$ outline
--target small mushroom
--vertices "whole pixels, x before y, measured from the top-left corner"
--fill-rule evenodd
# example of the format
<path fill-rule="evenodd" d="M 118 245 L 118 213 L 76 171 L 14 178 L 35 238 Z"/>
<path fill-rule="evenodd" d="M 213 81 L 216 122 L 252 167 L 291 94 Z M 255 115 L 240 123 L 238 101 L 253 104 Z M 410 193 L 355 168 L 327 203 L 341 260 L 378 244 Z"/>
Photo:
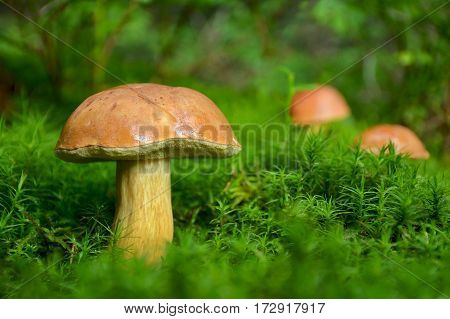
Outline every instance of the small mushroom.
<path fill-rule="evenodd" d="M 395 125 L 383 124 L 381 125 L 377 125 L 367 129 L 361 135 L 360 139 L 362 148 L 377 155 L 382 148 L 392 143 L 397 153 L 404 154 L 408 154 L 411 158 L 420 159 L 425 159 L 429 158 L 429 153 L 415 133 L 408 128 L 400 125 Z"/>
<path fill-rule="evenodd" d="M 149 262 L 156 262 L 164 253 L 166 244 L 173 239 L 173 222 L 171 202 L 170 157 L 225 157 L 237 154 L 241 148 L 226 118 L 213 102 L 203 94 L 188 88 L 166 86 L 157 84 L 131 84 L 117 87 L 98 93 L 86 99 L 71 115 L 64 126 L 55 150 L 56 155 L 63 160 L 71 162 L 85 162 L 111 160 L 117 162 L 116 181 L 117 200 L 114 227 L 119 228 L 121 236 L 117 244 L 129 254 L 146 257 Z"/>
<path fill-rule="evenodd" d="M 349 117 L 351 113 L 350 109 L 342 95 L 332 86 L 326 85 L 315 89 L 299 91 L 292 98 L 290 109 L 290 115 L 294 124 L 302 126 L 312 126 L 316 127 L 327 123 L 340 120 Z"/>

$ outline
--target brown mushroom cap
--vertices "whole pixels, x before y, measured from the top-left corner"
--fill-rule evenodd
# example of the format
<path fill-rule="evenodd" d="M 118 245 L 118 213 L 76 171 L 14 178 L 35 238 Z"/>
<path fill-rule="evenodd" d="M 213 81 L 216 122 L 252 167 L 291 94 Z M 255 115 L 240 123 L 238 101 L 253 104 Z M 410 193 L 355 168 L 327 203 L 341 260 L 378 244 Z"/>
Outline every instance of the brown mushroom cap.
<path fill-rule="evenodd" d="M 56 155 L 64 160 L 78 162 L 101 160 L 131 160 L 139 157 L 150 158 L 184 157 L 201 156 L 231 156 L 239 152 L 241 147 L 235 137 L 229 123 L 223 114 L 213 102 L 204 95 L 192 89 L 180 87 L 173 87 L 156 84 L 131 84 L 116 87 L 96 94 L 86 99 L 71 115 L 64 126 L 55 150 Z"/>
<path fill-rule="evenodd" d="M 295 124 L 304 125 L 312 125 L 321 124 L 342 119 L 348 117 L 351 113 L 350 109 L 347 104 L 343 96 L 333 87 L 325 85 L 316 89 L 299 91 L 293 96 L 291 104 L 290 113 L 292 119 Z"/>
<path fill-rule="evenodd" d="M 381 148 L 388 145 L 391 141 L 397 153 L 408 154 L 411 158 L 424 159 L 429 158 L 429 154 L 420 140 L 412 130 L 400 125 L 394 125 L 382 124 L 370 128 L 363 132 L 361 136 L 361 147 L 366 150 L 376 154 L 378 154 Z"/>

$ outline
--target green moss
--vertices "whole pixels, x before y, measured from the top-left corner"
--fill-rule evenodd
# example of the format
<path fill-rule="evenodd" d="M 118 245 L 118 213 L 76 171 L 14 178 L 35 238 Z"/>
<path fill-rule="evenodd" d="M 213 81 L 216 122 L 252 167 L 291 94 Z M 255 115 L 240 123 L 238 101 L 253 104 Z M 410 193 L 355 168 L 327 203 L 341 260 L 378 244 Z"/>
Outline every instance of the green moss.
<path fill-rule="evenodd" d="M 286 124 L 275 125 L 278 134 L 272 135 L 262 131 L 246 135 L 244 122 L 265 122 L 264 118 L 249 111 L 254 101 L 269 114 L 275 114 L 278 106 L 258 96 L 243 96 L 230 103 L 228 98 L 233 92 L 214 90 L 215 100 L 232 121 L 238 118 L 237 132 L 244 149 L 239 157 L 213 162 L 206 160 L 175 160 L 172 164 L 172 186 L 175 223 L 175 239 L 162 265 L 147 268 L 141 260 L 123 260 L 118 251 L 107 249 L 115 234 L 110 229 L 114 211 L 114 163 L 67 164 L 54 156 L 53 149 L 58 137 L 60 124 L 55 113 L 45 116 L 38 112 L 24 111 L 22 116 L 0 123 L 0 289 L 3 297 L 151 298 L 178 297 L 216 298 L 265 297 L 313 298 L 354 297 L 364 298 L 393 297 L 412 298 L 445 297 L 450 295 L 449 252 L 449 189 L 447 168 L 436 162 L 417 162 L 392 153 L 389 148 L 379 156 L 370 155 L 353 146 L 357 123 L 337 124 L 325 132 L 314 135 Z"/>

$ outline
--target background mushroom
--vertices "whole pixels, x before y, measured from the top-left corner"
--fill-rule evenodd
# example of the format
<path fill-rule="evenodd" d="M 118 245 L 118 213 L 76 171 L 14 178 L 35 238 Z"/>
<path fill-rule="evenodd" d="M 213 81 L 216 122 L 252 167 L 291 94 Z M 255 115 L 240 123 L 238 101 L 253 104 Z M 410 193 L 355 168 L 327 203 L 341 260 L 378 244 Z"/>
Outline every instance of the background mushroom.
<path fill-rule="evenodd" d="M 117 245 L 134 255 L 144 255 L 150 262 L 158 260 L 163 254 L 166 243 L 172 240 L 173 232 L 173 225 L 171 201 L 170 164 L 170 157 L 223 157 L 235 155 L 240 151 L 240 146 L 234 135 L 226 118 L 213 102 L 204 95 L 191 89 L 153 84 L 131 84 L 113 88 L 94 95 L 88 98 L 74 111 L 65 124 L 55 150 L 56 155 L 64 160 L 74 162 L 86 162 L 102 160 L 117 160 L 116 186 L 117 190 L 117 200 L 114 227 L 119 229 L 121 235 Z"/>
<path fill-rule="evenodd" d="M 400 125 L 396 125 L 382 124 L 369 128 L 362 133 L 360 138 L 361 142 L 361 147 L 366 150 L 373 153 L 378 154 L 381 148 L 388 145 L 391 141 L 397 153 L 403 154 L 407 154 L 412 158 L 421 159 L 425 159 L 429 158 L 429 153 L 415 133 L 408 128 Z"/>
<path fill-rule="evenodd" d="M 331 86 L 326 85 L 315 89 L 298 91 L 292 98 L 290 109 L 290 115 L 294 124 L 302 126 L 314 126 L 316 127 L 322 124 L 339 120 L 349 117 L 351 113 L 350 109 L 344 98 L 336 89 Z"/>

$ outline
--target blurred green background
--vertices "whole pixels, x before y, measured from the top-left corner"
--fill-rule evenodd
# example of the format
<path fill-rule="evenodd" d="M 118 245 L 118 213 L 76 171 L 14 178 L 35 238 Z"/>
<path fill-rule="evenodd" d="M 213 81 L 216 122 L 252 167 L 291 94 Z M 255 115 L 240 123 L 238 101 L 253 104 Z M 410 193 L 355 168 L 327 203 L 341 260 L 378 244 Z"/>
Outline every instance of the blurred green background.
<path fill-rule="evenodd" d="M 230 0 L 114 1 L 0 1 L 0 297 L 161 298 L 447 298 L 450 293 L 450 254 L 449 113 L 450 33 L 448 0 L 400 0 L 234 1 Z M 52 152 L 66 118 L 88 95 L 122 83 L 151 82 L 192 87 L 208 95 L 237 128 L 274 126 L 281 133 L 275 136 L 247 136 L 245 130 L 235 130 L 244 149 L 240 156 L 226 160 L 212 175 L 203 161 L 190 161 L 185 172 L 181 161 L 172 160 L 172 191 L 175 237 L 162 264 L 148 268 L 141 260 L 123 260 L 111 246 L 115 235 L 111 229 L 115 203 L 115 163 L 69 164 L 56 158 Z M 355 116 L 316 135 L 292 126 L 286 112 L 294 89 L 329 82 L 344 94 Z M 415 130 L 432 155 L 429 161 L 416 161 L 394 154 L 392 149 L 376 156 L 361 151 L 352 141 L 367 126 L 382 122 L 403 124 Z"/>
<path fill-rule="evenodd" d="M 297 85 L 330 82 L 342 91 L 352 107 L 355 117 L 371 123 L 392 122 L 408 125 L 422 137 L 435 156 L 442 156 L 450 147 L 449 85 L 450 33 L 448 25 L 449 9 L 444 0 L 387 0 L 249 1 L 218 0 L 120 1 L 60 1 L 8 1 L 11 5 L 42 27 L 38 27 L 4 5 L 0 6 L 0 90 L 2 109 L 8 103 L 13 104 L 14 96 L 21 94 L 45 100 L 47 105 L 72 110 L 87 96 L 101 89 L 126 82 L 157 82 L 179 84 L 230 87 L 239 92 L 255 90 L 270 94 L 287 94 L 287 72 L 294 77 Z M 57 40 L 44 29 L 62 40 Z M 368 53 L 379 47 L 372 55 Z"/>

